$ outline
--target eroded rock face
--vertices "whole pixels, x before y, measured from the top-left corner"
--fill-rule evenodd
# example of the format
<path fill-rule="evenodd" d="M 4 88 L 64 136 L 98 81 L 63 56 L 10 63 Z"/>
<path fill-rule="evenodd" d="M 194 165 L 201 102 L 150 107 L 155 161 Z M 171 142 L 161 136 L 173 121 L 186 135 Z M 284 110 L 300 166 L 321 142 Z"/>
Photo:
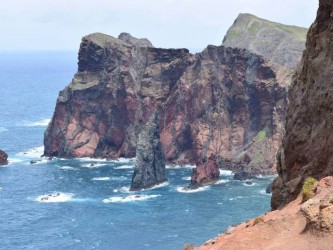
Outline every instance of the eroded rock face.
<path fill-rule="evenodd" d="M 130 190 L 133 191 L 151 187 L 157 184 L 167 181 L 166 173 L 165 168 L 165 158 L 164 154 L 160 140 L 160 131 L 159 127 L 160 121 L 160 117 L 159 112 L 155 111 L 152 115 L 150 119 L 139 134 L 136 149 L 136 159 L 134 171 Z"/>
<path fill-rule="evenodd" d="M 217 163 L 215 155 L 211 154 L 208 159 L 198 161 L 196 164 L 196 168 L 192 170 L 191 182 L 189 188 L 193 189 L 201 186 L 209 184 L 219 179 L 219 173 L 220 175 L 219 167 Z"/>
<path fill-rule="evenodd" d="M 333 7 L 333 1 L 320 0 L 316 19 L 309 31 L 307 38 L 306 49 L 303 55 L 300 69 L 296 72 L 289 94 L 290 103 L 287 110 L 286 127 L 286 132 L 280 152 L 278 154 L 278 170 L 279 176 L 274 182 L 273 186 L 272 207 L 277 208 L 293 200 L 298 194 L 305 178 L 309 176 L 319 179 L 333 174 L 333 101 Z"/>
<path fill-rule="evenodd" d="M 254 174 L 275 172 L 275 154 L 279 146 L 283 128 L 284 112 L 286 101 L 286 88 L 290 79 L 284 73 L 279 66 L 243 49 L 209 46 L 201 53 L 192 56 L 186 49 L 159 49 L 128 42 L 101 34 L 93 34 L 82 38 L 79 54 L 78 71 L 71 82 L 59 95 L 52 120 L 45 134 L 45 155 L 64 157 L 101 157 L 111 158 L 135 156 L 137 136 L 157 106 L 162 106 L 160 132 L 162 145 L 167 162 L 181 164 L 193 163 L 208 158 L 211 154 L 215 155 L 219 166 L 231 169 L 243 169 L 245 164 Z"/>
<path fill-rule="evenodd" d="M 8 159 L 7 161 L 8 156 L 4 151 L 0 150 L 0 165 L 4 165 L 8 164 Z"/>

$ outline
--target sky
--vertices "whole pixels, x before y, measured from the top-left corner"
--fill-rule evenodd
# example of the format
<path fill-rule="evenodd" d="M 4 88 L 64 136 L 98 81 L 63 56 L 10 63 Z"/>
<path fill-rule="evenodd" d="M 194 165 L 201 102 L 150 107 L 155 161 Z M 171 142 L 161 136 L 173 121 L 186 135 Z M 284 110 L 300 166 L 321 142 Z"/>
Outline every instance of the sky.
<path fill-rule="evenodd" d="M 188 48 L 193 51 L 201 51 L 209 44 L 220 45 L 227 30 L 240 13 L 250 13 L 262 18 L 281 23 L 305 27 L 309 27 L 315 18 L 319 0 L 3 0 L 0 5 L 0 50 L 18 51 L 23 50 L 70 50 L 77 51 L 82 37 L 91 33 L 100 32 L 117 37 L 122 32 L 127 32 L 138 38 L 147 37 L 155 47 L 170 48 Z"/>

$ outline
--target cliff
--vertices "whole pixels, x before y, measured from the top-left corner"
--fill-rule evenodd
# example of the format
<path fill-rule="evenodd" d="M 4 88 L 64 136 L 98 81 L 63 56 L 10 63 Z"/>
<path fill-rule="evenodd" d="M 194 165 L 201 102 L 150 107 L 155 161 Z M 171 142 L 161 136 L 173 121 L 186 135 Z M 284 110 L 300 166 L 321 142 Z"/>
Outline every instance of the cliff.
<path fill-rule="evenodd" d="M 265 174 L 275 172 L 275 154 L 280 145 L 283 127 L 287 87 L 292 79 L 282 66 L 243 49 L 209 45 L 203 52 L 193 55 L 186 49 L 166 49 L 154 48 L 147 39 L 138 39 L 126 34 L 119 35 L 119 39 L 98 33 L 83 37 L 79 52 L 78 71 L 71 82 L 59 95 L 53 117 L 45 133 L 45 155 L 63 157 L 94 157 L 111 158 L 135 156 L 137 136 L 157 106 L 161 107 L 161 120 L 160 133 L 163 150 L 168 163 L 183 164 L 201 162 L 212 154 L 215 155 L 218 166 L 237 171 L 246 169 L 255 174 Z"/>
<path fill-rule="evenodd" d="M 333 129 L 333 105 L 332 101 L 333 85 L 333 9 L 333 1 L 321 0 L 319 6 L 316 20 L 312 25 L 307 36 L 306 49 L 302 58 L 301 66 L 295 75 L 289 94 L 290 103 L 287 110 L 286 129 L 286 133 L 283 140 L 282 147 L 278 155 L 278 172 L 279 176 L 274 182 L 273 187 L 272 208 L 278 208 L 298 197 L 297 196 L 306 177 L 311 176 L 317 179 L 320 179 L 326 176 L 333 175 L 333 137 L 332 133 Z"/>
<path fill-rule="evenodd" d="M 293 201 L 281 210 L 277 210 L 247 221 L 239 225 L 230 228 L 224 233 L 209 241 L 202 246 L 194 249 L 201 250 L 255 250 L 262 249 L 279 250 L 283 249 L 288 250 L 314 249 L 321 250 L 331 250 L 333 245 L 333 239 L 332 235 L 333 231 L 333 177 L 326 177 L 316 184 L 313 189 L 314 193 L 313 197 L 304 203 L 302 201 L 302 195 L 299 195 L 297 199 Z"/>
<path fill-rule="evenodd" d="M 130 190 L 133 191 L 139 190 L 144 188 L 148 188 L 160 183 L 167 181 L 166 173 L 165 168 L 165 157 L 162 148 L 160 140 L 160 128 L 159 130 L 160 119 L 159 112 L 155 111 L 147 123 L 139 134 L 137 143 L 136 152 L 136 159 L 134 171 Z"/>
<path fill-rule="evenodd" d="M 285 25 L 259 18 L 253 15 L 244 13 L 246 14 L 239 14 L 233 25 L 228 30 L 222 44 L 227 47 L 231 47 L 244 48 L 256 54 L 261 55 L 266 59 L 274 62 L 287 68 L 292 69 L 299 63 L 303 51 L 305 47 L 305 40 L 308 29 L 295 26 Z"/>

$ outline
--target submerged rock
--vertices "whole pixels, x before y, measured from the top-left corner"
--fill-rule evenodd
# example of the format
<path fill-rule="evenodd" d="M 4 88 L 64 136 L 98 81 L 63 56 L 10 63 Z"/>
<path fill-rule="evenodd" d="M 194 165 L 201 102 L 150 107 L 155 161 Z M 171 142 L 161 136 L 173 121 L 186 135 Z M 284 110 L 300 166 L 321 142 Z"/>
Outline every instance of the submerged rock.
<path fill-rule="evenodd" d="M 243 171 L 236 172 L 234 175 L 234 180 L 248 180 L 253 178 L 254 177 L 256 176 L 252 173 L 245 170 L 241 170 Z"/>
<path fill-rule="evenodd" d="M 272 192 L 272 185 L 273 183 L 272 182 L 267 186 L 266 191 L 267 194 L 271 194 Z"/>
<path fill-rule="evenodd" d="M 138 190 L 151 187 L 157 184 L 167 181 L 166 173 L 165 168 L 165 158 L 160 140 L 160 134 L 159 130 L 160 116 L 158 111 L 155 111 L 148 122 L 143 128 L 138 137 L 135 166 L 130 189 L 132 191 Z"/>
<path fill-rule="evenodd" d="M 219 179 L 219 174 L 220 174 L 218 165 L 216 160 L 216 156 L 212 154 L 211 154 L 209 158 L 206 160 L 202 161 L 198 161 L 196 165 L 196 168 L 192 170 L 191 182 L 189 188 L 193 189 L 205 185 L 209 184 Z"/>
<path fill-rule="evenodd" d="M 5 151 L 0 150 L 0 165 L 4 165 L 8 164 L 8 159 L 7 161 L 8 156 L 7 153 L 3 152 Z"/>

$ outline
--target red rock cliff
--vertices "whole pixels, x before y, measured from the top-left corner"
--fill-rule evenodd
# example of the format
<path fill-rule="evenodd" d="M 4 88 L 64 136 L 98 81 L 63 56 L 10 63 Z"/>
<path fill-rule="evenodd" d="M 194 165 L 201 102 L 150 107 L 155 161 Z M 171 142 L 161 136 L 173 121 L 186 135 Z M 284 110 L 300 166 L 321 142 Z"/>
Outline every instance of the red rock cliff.
<path fill-rule="evenodd" d="M 333 175 L 333 101 L 333 1 L 324 0 L 320 0 L 320 2 L 316 20 L 312 25 L 307 36 L 306 49 L 303 55 L 301 66 L 295 75 L 289 95 L 290 103 L 287 110 L 286 127 L 286 134 L 283 140 L 283 144 L 278 156 L 278 169 L 279 177 L 274 181 L 273 188 L 272 207 L 277 208 L 293 200 L 298 194 L 305 178 L 311 176 L 320 179 L 326 176 Z"/>
<path fill-rule="evenodd" d="M 59 95 L 52 120 L 45 134 L 45 155 L 64 157 L 104 157 L 111 158 L 135 156 L 137 136 L 157 106 L 161 106 L 161 141 L 167 161 L 173 163 L 194 163 L 198 160 L 203 160 L 212 154 L 216 156 L 218 162 L 228 168 L 241 169 L 245 165 L 255 173 L 270 173 L 274 171 L 275 156 L 282 133 L 282 124 L 286 99 L 286 86 L 290 80 L 280 69 L 279 65 L 268 62 L 244 49 L 228 48 L 221 46 L 209 46 L 201 53 L 195 55 L 191 54 L 185 49 L 160 49 L 151 47 L 149 42 L 138 42 L 134 38 L 122 40 L 101 34 L 91 34 L 82 39 L 79 54 L 78 71 L 71 82 Z"/>

